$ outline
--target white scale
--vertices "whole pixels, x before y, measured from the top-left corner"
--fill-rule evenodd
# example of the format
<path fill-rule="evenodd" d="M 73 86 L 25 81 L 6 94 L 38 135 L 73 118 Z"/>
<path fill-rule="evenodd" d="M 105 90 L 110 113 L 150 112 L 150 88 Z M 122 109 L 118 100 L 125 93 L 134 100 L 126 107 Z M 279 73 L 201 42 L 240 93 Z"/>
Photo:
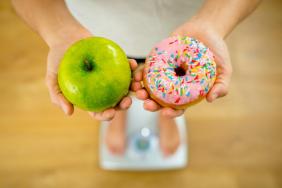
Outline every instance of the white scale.
<path fill-rule="evenodd" d="M 111 154 L 107 147 L 105 143 L 105 134 L 108 124 L 107 122 L 102 122 L 100 129 L 100 164 L 101 168 L 108 170 L 133 170 L 137 171 L 146 170 L 158 170 L 177 169 L 186 167 L 188 162 L 188 148 L 186 134 L 186 124 L 184 116 L 176 118 L 176 122 L 179 130 L 180 136 L 180 144 L 176 152 L 172 155 L 168 157 L 164 157 L 159 147 L 158 126 L 157 127 L 158 116 L 158 112 L 149 112 L 143 109 L 143 102 L 133 97 L 133 101 L 132 105 L 128 111 L 127 118 L 127 147 L 124 154 L 122 156 L 116 155 Z"/>

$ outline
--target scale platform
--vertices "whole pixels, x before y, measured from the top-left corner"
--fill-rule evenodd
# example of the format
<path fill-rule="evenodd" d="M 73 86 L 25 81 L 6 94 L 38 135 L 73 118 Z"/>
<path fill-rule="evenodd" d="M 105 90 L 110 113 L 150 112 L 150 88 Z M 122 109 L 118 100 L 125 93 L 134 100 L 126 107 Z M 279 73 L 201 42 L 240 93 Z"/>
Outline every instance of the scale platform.
<path fill-rule="evenodd" d="M 112 155 L 105 144 L 105 133 L 108 126 L 108 122 L 102 122 L 100 129 L 100 144 L 99 148 L 100 156 L 100 165 L 102 169 L 111 170 L 130 170 L 135 171 L 158 170 L 180 169 L 186 167 L 188 162 L 188 148 L 186 134 L 186 124 L 184 116 L 176 118 L 176 122 L 180 133 L 180 145 L 175 153 L 168 157 L 164 157 L 159 146 L 159 132 L 157 124 L 158 120 L 158 112 L 149 112 L 143 109 L 143 102 L 133 97 L 133 101 L 132 105 L 128 111 L 127 118 L 127 147 L 123 155 Z"/>

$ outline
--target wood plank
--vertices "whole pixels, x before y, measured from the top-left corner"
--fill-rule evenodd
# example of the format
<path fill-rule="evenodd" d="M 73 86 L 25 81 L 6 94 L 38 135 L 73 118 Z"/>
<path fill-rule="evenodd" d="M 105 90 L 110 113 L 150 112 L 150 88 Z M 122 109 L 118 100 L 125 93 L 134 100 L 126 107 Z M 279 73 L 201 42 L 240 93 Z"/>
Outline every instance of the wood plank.
<path fill-rule="evenodd" d="M 282 113 L 282 65 L 281 61 L 282 39 L 282 28 L 281 1 L 277 0 L 265 1 L 251 17 L 240 25 L 227 40 L 233 62 L 234 72 L 229 95 L 211 104 L 204 102 L 187 110 L 186 116 L 189 123 L 190 163 L 188 168 L 182 170 L 153 172 L 111 172 L 101 170 L 98 166 L 98 139 L 99 122 L 92 119 L 84 112 L 77 109 L 72 117 L 65 117 L 62 112 L 51 104 L 44 82 L 45 66 L 48 49 L 42 40 L 25 25 L 15 14 L 8 0 L 1 0 L 0 5 L 0 21 L 1 25 L 0 36 L 0 138 L 0 187 L 26 188 L 73 187 L 94 188 L 129 187 L 142 188 L 160 187 L 164 188 L 177 187 L 190 187 L 243 188 L 247 187 L 266 188 L 277 188 L 282 187 L 282 141 L 281 137 Z"/>

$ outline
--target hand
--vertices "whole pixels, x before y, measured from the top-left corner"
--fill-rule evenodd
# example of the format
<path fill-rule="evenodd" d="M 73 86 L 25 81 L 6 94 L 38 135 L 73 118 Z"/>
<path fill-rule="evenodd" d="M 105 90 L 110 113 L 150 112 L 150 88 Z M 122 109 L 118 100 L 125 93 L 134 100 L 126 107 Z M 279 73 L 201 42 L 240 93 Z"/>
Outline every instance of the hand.
<path fill-rule="evenodd" d="M 172 36 L 179 35 L 183 36 L 187 35 L 188 36 L 193 37 L 199 40 L 209 47 L 215 56 L 215 60 L 217 67 L 217 77 L 215 83 L 208 94 L 206 98 L 207 102 L 212 102 L 217 98 L 225 96 L 228 92 L 228 88 L 232 72 L 232 68 L 228 50 L 223 38 L 214 30 L 213 30 L 212 26 L 208 24 L 206 25 L 200 22 L 200 25 L 196 22 L 188 22 L 178 28 L 171 34 Z M 176 110 L 171 108 L 165 107 L 161 107 L 158 103 L 151 99 L 147 91 L 143 88 L 141 83 L 143 76 L 143 69 L 141 69 L 135 73 L 134 77 L 134 81 L 132 84 L 132 88 L 136 93 L 138 99 L 144 100 L 144 108 L 149 111 L 155 111 L 160 110 L 163 115 L 173 118 L 182 115 L 184 112 L 184 110 Z"/>
<path fill-rule="evenodd" d="M 216 99 L 227 95 L 232 73 L 232 67 L 228 49 L 223 37 L 214 29 L 212 24 L 207 23 L 199 21 L 191 21 L 181 26 L 174 31 L 171 35 L 187 35 L 195 38 L 199 40 L 209 47 L 214 54 L 215 58 L 216 65 L 216 69 L 217 73 L 215 82 L 213 86 L 209 92 L 206 98 L 207 102 L 212 102 Z"/>
<path fill-rule="evenodd" d="M 88 32 L 84 32 L 80 34 L 73 37 L 69 37 L 68 40 L 65 40 L 61 43 L 51 46 L 48 54 L 47 63 L 46 84 L 48 88 L 51 100 L 54 104 L 58 106 L 63 110 L 66 115 L 71 115 L 74 110 L 73 104 L 72 104 L 65 98 L 60 90 L 57 79 L 58 68 L 60 61 L 68 47 L 74 42 L 83 38 L 89 37 L 92 35 Z M 114 108 L 110 108 L 102 112 L 97 113 L 93 112 L 89 112 L 90 115 L 96 119 L 102 121 L 106 120 L 110 120 L 114 117 L 116 110 L 123 110 L 128 109 L 132 102 L 130 97 L 126 96 L 121 101 L 118 106 Z M 137 68 L 137 64 L 135 60 L 129 60 L 132 71 Z"/>
<path fill-rule="evenodd" d="M 174 118 L 180 116 L 184 113 L 184 110 L 176 110 L 172 108 L 166 107 L 162 107 L 156 102 L 152 99 L 150 97 L 146 89 L 142 87 L 143 73 L 144 66 L 141 66 L 134 74 L 132 85 L 132 90 L 136 92 L 136 97 L 141 100 L 144 100 L 144 103 L 143 108 L 147 110 L 153 112 L 160 110 L 163 116 L 169 117 L 170 118 Z"/>

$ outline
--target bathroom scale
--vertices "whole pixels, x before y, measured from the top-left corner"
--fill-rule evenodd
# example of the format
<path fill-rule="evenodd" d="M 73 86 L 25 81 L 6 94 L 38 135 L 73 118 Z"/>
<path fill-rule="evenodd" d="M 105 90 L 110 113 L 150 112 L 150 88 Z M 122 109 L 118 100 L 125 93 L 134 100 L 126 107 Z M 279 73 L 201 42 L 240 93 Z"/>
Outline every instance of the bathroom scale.
<path fill-rule="evenodd" d="M 179 117 L 175 118 L 180 135 L 180 145 L 175 153 L 166 157 L 163 155 L 159 146 L 159 130 L 157 125 L 158 119 L 158 112 L 150 112 L 143 109 L 143 101 L 137 99 L 133 96 L 133 102 L 127 113 L 126 128 L 127 144 L 126 149 L 123 155 L 114 155 L 108 150 L 105 141 L 105 135 L 108 125 L 108 121 L 103 121 L 100 126 L 99 155 L 99 161 L 101 169 L 110 170 L 132 170 L 136 171 L 155 170 L 161 170 L 178 169 L 186 167 L 188 162 L 188 150 L 186 126 L 186 122 L 183 115 Z"/>

